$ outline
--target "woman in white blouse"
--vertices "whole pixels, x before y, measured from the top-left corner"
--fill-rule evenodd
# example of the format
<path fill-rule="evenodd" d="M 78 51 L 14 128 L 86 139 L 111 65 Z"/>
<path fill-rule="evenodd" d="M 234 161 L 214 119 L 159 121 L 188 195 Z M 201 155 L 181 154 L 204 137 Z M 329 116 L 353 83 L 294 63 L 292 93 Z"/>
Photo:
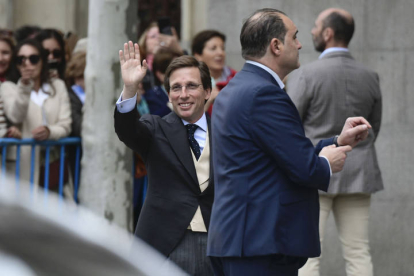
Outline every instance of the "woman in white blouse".
<path fill-rule="evenodd" d="M 14 56 L 14 60 L 20 77 L 16 84 L 10 81 L 4 82 L 0 88 L 0 92 L 4 102 L 4 112 L 9 121 L 20 129 L 23 138 L 33 138 L 40 141 L 48 139 L 55 140 L 68 136 L 71 130 L 71 116 L 70 103 L 66 87 L 63 81 L 59 79 L 49 79 L 47 56 L 41 44 L 35 40 L 30 39 L 24 41 L 17 45 Z M 30 180 L 30 147 L 25 146 L 21 148 L 21 169 L 20 171 L 21 179 Z M 35 173 L 34 182 L 37 183 L 39 170 L 39 155 L 37 152 L 35 164 Z M 51 153 L 51 161 L 58 158 L 56 154 Z"/>

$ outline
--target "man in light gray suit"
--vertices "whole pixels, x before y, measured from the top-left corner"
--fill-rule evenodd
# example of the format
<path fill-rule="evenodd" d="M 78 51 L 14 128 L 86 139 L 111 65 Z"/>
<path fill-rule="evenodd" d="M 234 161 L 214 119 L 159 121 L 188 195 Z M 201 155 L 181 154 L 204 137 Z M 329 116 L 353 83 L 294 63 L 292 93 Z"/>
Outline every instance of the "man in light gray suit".
<path fill-rule="evenodd" d="M 382 102 L 378 75 L 354 60 L 348 50 L 348 46 L 354 31 L 354 21 L 352 16 L 346 11 L 339 9 L 327 9 L 320 14 L 316 20 L 312 33 L 315 49 L 322 53 L 318 60 L 306 65 L 291 73 L 287 81 L 287 91 L 295 104 L 301 116 L 307 137 L 315 144 L 320 140 L 334 135 L 341 132 L 342 123 L 347 117 L 358 116 L 364 116 L 372 124 L 372 130 L 367 140 L 361 143 L 348 155 L 348 159 L 342 172 L 332 175 L 327 193 L 320 194 L 320 236 L 322 240 L 325 224 L 331 210 L 333 211 L 343 250 L 343 256 L 346 262 L 346 269 L 347 275 L 356 275 L 360 276 L 373 275 L 373 270 L 369 248 L 368 231 L 369 211 L 371 194 L 383 189 L 381 173 L 378 165 L 374 143 L 379 132 L 381 122 Z M 299 275 L 319 275 L 319 258 L 308 260 L 307 264 L 300 270 Z"/>

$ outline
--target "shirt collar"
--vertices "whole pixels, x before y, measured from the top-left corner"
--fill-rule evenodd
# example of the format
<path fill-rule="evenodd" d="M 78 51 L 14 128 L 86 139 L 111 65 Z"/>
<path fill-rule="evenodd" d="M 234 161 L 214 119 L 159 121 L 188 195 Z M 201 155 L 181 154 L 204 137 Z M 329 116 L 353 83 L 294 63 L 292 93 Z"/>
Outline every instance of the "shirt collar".
<path fill-rule="evenodd" d="M 326 54 L 334 52 L 349 52 L 349 49 L 348 48 L 338 47 L 333 47 L 326 49 L 320 54 L 319 59 L 320 59 L 326 55 Z"/>
<path fill-rule="evenodd" d="M 206 132 L 207 130 L 207 121 L 205 113 L 204 112 L 202 116 L 197 122 L 193 123 L 196 125 L 201 129 Z M 183 119 L 181 119 L 184 125 L 191 124 L 188 122 Z"/>
<path fill-rule="evenodd" d="M 276 81 L 282 90 L 285 86 L 279 76 L 272 70 L 268 67 L 260 63 L 254 61 L 248 60 L 245 62 L 259 67 L 263 69 L 272 75 L 273 77 Z"/>
<path fill-rule="evenodd" d="M 83 104 L 84 104 L 85 98 L 85 93 L 82 87 L 78 85 L 74 84 L 76 85 L 72 85 L 71 87 L 74 93 L 75 93 L 82 103 Z"/>

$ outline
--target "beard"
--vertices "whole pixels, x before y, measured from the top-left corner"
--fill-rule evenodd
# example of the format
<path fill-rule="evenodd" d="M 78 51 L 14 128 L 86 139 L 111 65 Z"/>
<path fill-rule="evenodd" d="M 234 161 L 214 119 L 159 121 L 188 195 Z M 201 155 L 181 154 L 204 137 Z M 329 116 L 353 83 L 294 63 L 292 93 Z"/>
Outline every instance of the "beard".
<path fill-rule="evenodd" d="M 319 52 L 323 52 L 325 50 L 326 44 L 323 39 L 322 36 L 321 32 L 317 37 L 313 37 L 313 42 L 315 50 Z"/>

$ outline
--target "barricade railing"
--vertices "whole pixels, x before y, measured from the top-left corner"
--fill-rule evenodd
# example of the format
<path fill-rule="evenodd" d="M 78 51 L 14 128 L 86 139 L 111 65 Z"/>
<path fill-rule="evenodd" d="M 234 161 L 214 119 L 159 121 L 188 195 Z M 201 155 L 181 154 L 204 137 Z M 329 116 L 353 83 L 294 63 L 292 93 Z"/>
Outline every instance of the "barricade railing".
<path fill-rule="evenodd" d="M 79 173 L 80 161 L 81 137 L 68 137 L 57 140 L 51 140 L 39 141 L 31 139 L 0 138 L 0 147 L 2 147 L 1 181 L 4 182 L 6 175 L 7 147 L 16 146 L 15 174 L 16 186 L 18 189 L 20 181 L 20 161 L 21 159 L 20 154 L 21 146 L 31 146 L 30 178 L 30 191 L 33 192 L 34 188 L 35 157 L 36 147 L 40 146 L 45 148 L 45 161 L 44 192 L 47 197 L 49 190 L 49 181 L 50 151 L 51 147 L 57 146 L 60 147 L 59 185 L 59 196 L 63 198 L 64 173 L 65 157 L 65 146 L 72 145 L 76 146 L 75 172 L 73 181 L 74 187 L 74 198 L 75 202 L 78 202 Z"/>

